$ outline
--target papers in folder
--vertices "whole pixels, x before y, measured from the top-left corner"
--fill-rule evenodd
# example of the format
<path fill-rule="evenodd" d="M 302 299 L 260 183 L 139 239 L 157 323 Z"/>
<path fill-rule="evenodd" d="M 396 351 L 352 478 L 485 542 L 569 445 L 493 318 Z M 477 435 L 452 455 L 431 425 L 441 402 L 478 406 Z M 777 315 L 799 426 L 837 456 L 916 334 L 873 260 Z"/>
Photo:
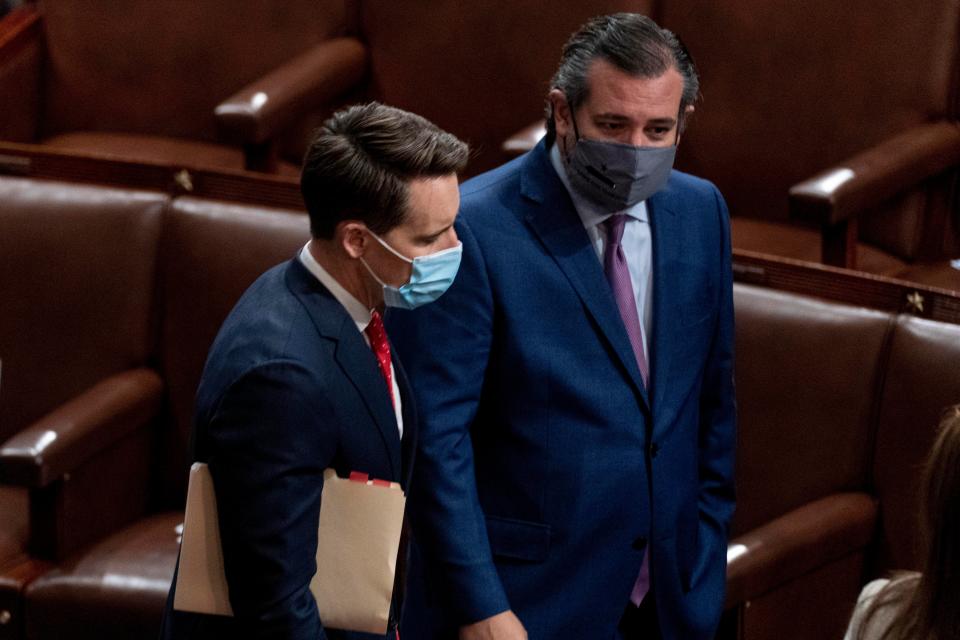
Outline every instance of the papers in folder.
<path fill-rule="evenodd" d="M 381 634 L 387 631 L 405 502 L 404 495 L 398 484 L 379 481 L 367 481 L 366 476 L 351 475 L 351 479 L 340 479 L 331 468 L 325 471 L 318 531 L 317 571 L 309 586 L 317 602 L 322 623 L 327 627 Z M 205 464 L 195 463 L 191 468 L 174 606 L 176 610 L 232 616 L 233 612 L 229 600 L 218 524 L 217 507 L 212 478 Z"/>

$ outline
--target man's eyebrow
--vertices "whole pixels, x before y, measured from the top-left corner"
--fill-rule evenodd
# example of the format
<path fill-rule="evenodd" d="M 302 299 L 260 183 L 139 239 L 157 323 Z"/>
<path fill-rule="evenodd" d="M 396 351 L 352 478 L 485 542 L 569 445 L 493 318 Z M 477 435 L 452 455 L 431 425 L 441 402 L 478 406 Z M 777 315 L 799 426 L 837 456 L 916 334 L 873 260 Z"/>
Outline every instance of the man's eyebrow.
<path fill-rule="evenodd" d="M 620 121 L 626 121 L 630 118 L 622 114 L 614 113 L 601 113 L 595 115 L 593 119 L 602 119 Z"/>
<path fill-rule="evenodd" d="M 656 118 L 650 119 L 647 123 L 648 125 L 659 126 L 666 126 L 670 127 L 674 126 L 678 121 L 674 118 L 670 117 L 668 118 Z"/>
<path fill-rule="evenodd" d="M 612 113 L 602 113 L 594 116 L 594 120 L 604 120 L 618 122 L 626 122 L 630 120 L 630 118 L 622 114 Z M 677 122 L 676 118 L 670 117 L 666 117 L 662 118 L 653 118 L 645 122 L 647 126 L 660 126 L 673 127 Z"/>
<path fill-rule="evenodd" d="M 435 239 L 449 230 L 454 224 L 451 224 L 438 231 L 434 233 L 430 233 L 419 235 L 416 240 L 424 241 L 431 240 Z"/>

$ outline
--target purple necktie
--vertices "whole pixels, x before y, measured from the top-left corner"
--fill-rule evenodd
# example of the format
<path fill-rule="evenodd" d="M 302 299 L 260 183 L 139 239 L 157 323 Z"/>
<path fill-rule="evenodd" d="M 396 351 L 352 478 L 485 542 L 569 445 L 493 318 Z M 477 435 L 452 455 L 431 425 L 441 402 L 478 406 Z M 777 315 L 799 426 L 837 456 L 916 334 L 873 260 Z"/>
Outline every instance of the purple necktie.
<path fill-rule="evenodd" d="M 641 329 L 636 300 L 625 255 L 621 243 L 625 225 L 628 216 L 624 214 L 614 214 L 607 219 L 607 242 L 604 254 L 604 269 L 607 280 L 611 287 L 645 387 L 648 381 L 648 367 L 643 347 Z"/>
<path fill-rule="evenodd" d="M 641 329 L 636 300 L 625 255 L 621 243 L 625 225 L 628 216 L 624 214 L 614 214 L 605 222 L 607 230 L 607 242 L 604 254 L 604 269 L 607 281 L 610 285 L 617 303 L 622 321 L 627 332 L 644 385 L 648 383 L 648 367 L 643 347 Z M 631 602 L 638 607 L 649 590 L 649 547 L 644 552 L 643 562 L 630 596 Z"/>

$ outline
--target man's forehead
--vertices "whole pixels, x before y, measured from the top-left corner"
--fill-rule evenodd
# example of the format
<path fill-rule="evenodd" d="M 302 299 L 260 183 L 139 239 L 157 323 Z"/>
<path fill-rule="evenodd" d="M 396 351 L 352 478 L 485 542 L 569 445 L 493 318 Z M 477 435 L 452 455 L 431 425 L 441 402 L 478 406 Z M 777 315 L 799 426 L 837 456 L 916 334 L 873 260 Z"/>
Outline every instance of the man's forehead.
<path fill-rule="evenodd" d="M 619 116 L 636 117 L 638 109 L 654 117 L 676 117 L 683 91 L 683 78 L 674 66 L 668 67 L 666 71 L 658 76 L 648 77 L 634 76 L 620 69 L 606 60 L 599 58 L 592 62 L 587 77 L 589 90 L 586 102 L 594 116 L 599 113 L 614 117 Z"/>
<path fill-rule="evenodd" d="M 408 215 L 405 220 L 409 227 L 418 231 L 431 230 L 451 224 L 456 214 L 459 202 L 459 193 L 456 173 L 444 176 L 413 178 L 408 184 L 407 204 L 408 208 Z"/>

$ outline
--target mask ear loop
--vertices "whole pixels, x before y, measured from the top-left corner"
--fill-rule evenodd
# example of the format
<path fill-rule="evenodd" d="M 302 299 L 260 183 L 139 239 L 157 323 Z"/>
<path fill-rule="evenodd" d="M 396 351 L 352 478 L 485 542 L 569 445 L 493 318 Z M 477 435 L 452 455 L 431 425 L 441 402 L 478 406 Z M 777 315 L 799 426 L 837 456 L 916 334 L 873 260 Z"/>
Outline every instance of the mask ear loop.
<path fill-rule="evenodd" d="M 574 110 L 572 108 L 570 109 L 571 117 L 575 134 L 575 141 L 579 141 L 581 138 L 579 134 L 578 127 Z"/>
<path fill-rule="evenodd" d="M 398 258 L 409 264 L 413 264 L 414 260 L 403 255 L 391 246 L 377 234 L 368 228 L 367 231 L 381 246 Z"/>
<path fill-rule="evenodd" d="M 575 139 L 574 146 L 581 139 L 579 133 L 576 119 L 575 112 L 571 106 L 570 113 L 572 122 L 575 135 Z M 568 149 L 563 153 L 568 157 L 572 153 L 572 149 Z"/>

